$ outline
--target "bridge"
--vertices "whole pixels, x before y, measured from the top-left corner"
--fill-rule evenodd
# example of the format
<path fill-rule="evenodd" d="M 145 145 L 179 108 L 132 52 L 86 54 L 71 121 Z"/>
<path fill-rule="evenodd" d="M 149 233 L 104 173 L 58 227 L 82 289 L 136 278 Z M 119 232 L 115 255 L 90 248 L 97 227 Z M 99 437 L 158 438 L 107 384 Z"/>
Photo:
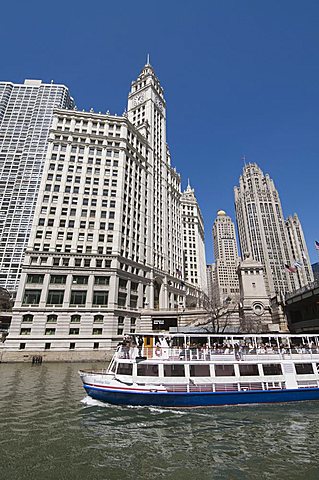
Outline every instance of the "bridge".
<path fill-rule="evenodd" d="M 295 291 L 290 293 L 287 293 L 285 297 L 285 313 L 287 317 L 288 327 L 291 333 L 319 333 L 319 279 Z"/>

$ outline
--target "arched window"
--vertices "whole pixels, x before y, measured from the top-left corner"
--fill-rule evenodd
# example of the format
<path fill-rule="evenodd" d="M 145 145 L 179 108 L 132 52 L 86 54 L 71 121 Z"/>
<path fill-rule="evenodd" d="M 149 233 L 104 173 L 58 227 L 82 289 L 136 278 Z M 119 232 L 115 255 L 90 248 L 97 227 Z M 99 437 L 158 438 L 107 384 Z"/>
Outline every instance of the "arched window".
<path fill-rule="evenodd" d="M 75 314 L 71 316 L 71 323 L 79 323 L 81 320 L 81 316 L 77 314 Z"/>
<path fill-rule="evenodd" d="M 104 319 L 103 315 L 95 315 L 94 318 L 94 323 L 103 323 L 103 317 Z"/>
<path fill-rule="evenodd" d="M 47 316 L 47 323 L 56 323 L 57 321 L 57 317 L 58 319 L 57 315 L 53 314 L 51 314 Z"/>

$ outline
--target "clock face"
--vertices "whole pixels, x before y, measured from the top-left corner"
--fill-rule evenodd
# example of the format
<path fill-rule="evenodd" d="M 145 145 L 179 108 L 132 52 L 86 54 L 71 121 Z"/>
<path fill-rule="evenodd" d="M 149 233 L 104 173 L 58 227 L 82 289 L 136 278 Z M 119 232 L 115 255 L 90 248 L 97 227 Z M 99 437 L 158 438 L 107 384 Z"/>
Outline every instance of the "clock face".
<path fill-rule="evenodd" d="M 144 101 L 144 94 L 140 94 L 136 95 L 133 99 L 133 105 L 136 106 L 140 104 Z"/>

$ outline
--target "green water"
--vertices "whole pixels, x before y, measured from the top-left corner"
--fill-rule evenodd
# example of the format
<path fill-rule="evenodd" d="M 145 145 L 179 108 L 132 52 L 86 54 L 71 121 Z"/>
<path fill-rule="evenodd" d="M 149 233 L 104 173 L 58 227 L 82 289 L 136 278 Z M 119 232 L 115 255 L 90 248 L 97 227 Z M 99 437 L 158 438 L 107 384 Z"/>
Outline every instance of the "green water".
<path fill-rule="evenodd" d="M 153 408 L 103 406 L 87 397 L 77 374 L 77 369 L 92 366 L 81 364 L 0 364 L 0 480 L 74 480 L 99 479 L 103 480 L 148 479 L 183 480 L 236 479 L 319 479 L 319 402 L 307 402 L 297 404 L 237 407 L 218 407 L 207 409 L 170 411 Z"/>

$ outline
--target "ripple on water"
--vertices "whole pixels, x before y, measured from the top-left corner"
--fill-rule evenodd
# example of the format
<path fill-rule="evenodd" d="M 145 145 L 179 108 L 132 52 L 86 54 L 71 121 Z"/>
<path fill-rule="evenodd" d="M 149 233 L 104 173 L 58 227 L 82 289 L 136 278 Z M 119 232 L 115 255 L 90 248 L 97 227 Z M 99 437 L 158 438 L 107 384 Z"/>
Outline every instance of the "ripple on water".
<path fill-rule="evenodd" d="M 77 373 L 79 366 L 74 364 L 46 364 L 33 368 L 29 365 L 10 365 L 0 364 L 0 463 L 1 479 L 8 480 L 57 480 L 83 480 L 97 476 L 103 480 L 128 479 L 202 480 L 261 479 L 319 479 L 318 451 L 319 447 L 319 403 L 313 402 L 300 404 L 239 407 L 221 407 L 195 410 L 163 409 L 156 407 L 129 407 L 111 406 L 84 396 L 84 391 Z"/>

